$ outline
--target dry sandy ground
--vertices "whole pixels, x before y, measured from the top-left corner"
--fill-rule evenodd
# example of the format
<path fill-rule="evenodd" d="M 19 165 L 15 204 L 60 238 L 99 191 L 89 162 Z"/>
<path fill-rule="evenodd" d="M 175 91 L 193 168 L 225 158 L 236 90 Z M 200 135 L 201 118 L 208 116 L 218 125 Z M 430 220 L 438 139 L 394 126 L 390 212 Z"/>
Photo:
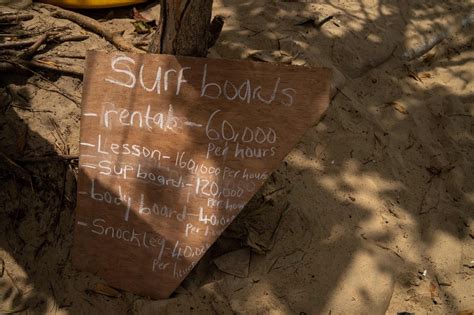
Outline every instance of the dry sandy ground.
<path fill-rule="evenodd" d="M 170 299 L 156 302 L 125 292 L 109 298 L 97 284 L 101 279 L 74 269 L 69 260 L 74 214 L 76 164 L 56 161 L 20 162 L 20 158 L 55 153 L 78 154 L 81 78 L 43 72 L 43 77 L 2 73 L 0 93 L 0 280 L 0 313 L 120 314 L 125 313 L 158 314 L 394 314 L 405 311 L 421 314 L 472 314 L 474 310 L 474 82 L 473 17 L 473 1 L 377 1 L 373 0 L 291 1 L 239 1 L 215 0 L 214 13 L 226 16 L 225 28 L 209 57 L 238 59 L 257 58 L 310 66 L 328 66 L 334 69 L 334 96 L 325 117 L 307 133 L 266 184 Z M 115 50 L 111 44 L 91 33 L 87 41 L 58 44 L 41 57 L 63 54 L 84 55 L 86 49 Z M 67 26 L 77 33 L 85 31 L 69 21 L 51 18 L 48 11 L 35 5 L 30 11 L 36 18 L 22 23 L 24 28 L 40 31 L 52 26 Z M 129 19 L 116 19 L 110 14 L 106 23 L 118 30 L 125 30 L 124 36 L 131 41 L 136 37 Z M 447 38 L 423 56 L 410 60 L 422 45 L 443 34 Z M 310 18 L 320 21 L 329 15 L 334 17 L 318 29 L 298 24 Z M 5 156 L 16 161 L 24 169 L 12 167 Z M 68 62 L 80 65 L 84 60 L 68 58 Z"/>

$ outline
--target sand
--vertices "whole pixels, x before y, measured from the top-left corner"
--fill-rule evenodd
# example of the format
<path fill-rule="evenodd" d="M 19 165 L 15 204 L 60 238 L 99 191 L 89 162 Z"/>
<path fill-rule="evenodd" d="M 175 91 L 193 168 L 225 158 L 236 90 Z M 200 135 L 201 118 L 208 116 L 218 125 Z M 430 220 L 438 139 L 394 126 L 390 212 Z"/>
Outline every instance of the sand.
<path fill-rule="evenodd" d="M 76 188 L 77 162 L 21 162 L 22 158 L 53 153 L 78 154 L 81 80 L 76 77 L 46 73 L 49 82 L 39 77 L 2 73 L 0 88 L 0 282 L 0 312 L 44 314 L 125 313 L 150 314 L 393 314 L 404 311 L 420 314 L 469 314 L 474 312 L 474 94 L 473 20 L 466 19 L 474 7 L 473 1 L 275 1 L 235 1 L 221 0 L 214 3 L 214 13 L 226 17 L 223 31 L 209 58 L 251 59 L 300 65 L 331 67 L 334 72 L 332 100 L 324 118 L 309 130 L 242 213 L 211 249 L 170 299 L 157 301 L 104 287 L 100 278 L 73 269 L 70 259 Z M 44 55 L 73 54 L 84 55 L 86 49 L 115 50 L 110 43 L 68 21 L 51 18 L 47 10 L 36 5 L 26 10 L 36 17 L 22 23 L 25 28 L 44 29 L 51 26 L 65 26 L 91 36 L 86 41 L 59 44 Z M 109 13 L 106 23 L 132 42 L 136 40 L 132 20 Z M 313 19 L 320 21 L 329 16 L 333 17 L 318 28 L 298 24 Z M 435 42 L 438 36 L 440 41 L 434 48 L 418 57 L 425 43 Z M 66 59 L 80 68 L 83 59 Z M 17 168 L 9 160 L 17 161 Z"/>

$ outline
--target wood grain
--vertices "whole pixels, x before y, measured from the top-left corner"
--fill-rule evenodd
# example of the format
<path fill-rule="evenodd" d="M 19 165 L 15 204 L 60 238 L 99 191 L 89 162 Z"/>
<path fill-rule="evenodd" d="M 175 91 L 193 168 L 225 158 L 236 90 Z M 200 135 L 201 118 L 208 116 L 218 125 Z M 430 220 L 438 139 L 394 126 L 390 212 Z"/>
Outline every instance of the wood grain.
<path fill-rule="evenodd" d="M 310 126 L 317 122 L 328 105 L 330 70 L 321 68 L 316 69 L 243 61 L 141 54 L 105 53 L 92 51 L 87 54 L 81 125 L 78 196 L 73 254 L 73 262 L 78 268 L 100 275 L 111 286 L 154 298 L 168 298 L 222 232 L 232 221 Z"/>

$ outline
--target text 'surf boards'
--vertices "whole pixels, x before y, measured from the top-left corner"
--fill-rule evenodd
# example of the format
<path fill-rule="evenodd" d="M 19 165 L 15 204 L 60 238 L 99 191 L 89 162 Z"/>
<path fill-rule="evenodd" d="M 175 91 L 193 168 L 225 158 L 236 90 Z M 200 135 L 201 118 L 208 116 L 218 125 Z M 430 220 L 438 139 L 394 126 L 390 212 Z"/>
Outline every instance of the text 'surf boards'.
<path fill-rule="evenodd" d="M 79 177 L 73 257 L 74 266 L 101 276 L 109 285 L 154 298 L 167 298 L 179 285 L 221 233 L 234 219 L 310 126 L 318 120 L 328 105 L 330 73 L 329 69 L 317 69 L 253 62 L 156 55 L 89 52 L 87 57 L 81 121 Z"/>

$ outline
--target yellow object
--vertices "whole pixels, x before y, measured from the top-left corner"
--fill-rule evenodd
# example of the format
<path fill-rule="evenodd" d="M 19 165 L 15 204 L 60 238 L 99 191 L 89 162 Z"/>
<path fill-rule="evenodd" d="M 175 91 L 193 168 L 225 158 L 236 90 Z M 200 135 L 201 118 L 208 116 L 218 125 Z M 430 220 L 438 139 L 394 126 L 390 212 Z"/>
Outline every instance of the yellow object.
<path fill-rule="evenodd" d="M 145 2 L 148 0 L 39 0 L 42 2 L 51 4 L 66 8 L 83 9 L 92 9 L 107 8 L 123 6 L 131 5 Z"/>

